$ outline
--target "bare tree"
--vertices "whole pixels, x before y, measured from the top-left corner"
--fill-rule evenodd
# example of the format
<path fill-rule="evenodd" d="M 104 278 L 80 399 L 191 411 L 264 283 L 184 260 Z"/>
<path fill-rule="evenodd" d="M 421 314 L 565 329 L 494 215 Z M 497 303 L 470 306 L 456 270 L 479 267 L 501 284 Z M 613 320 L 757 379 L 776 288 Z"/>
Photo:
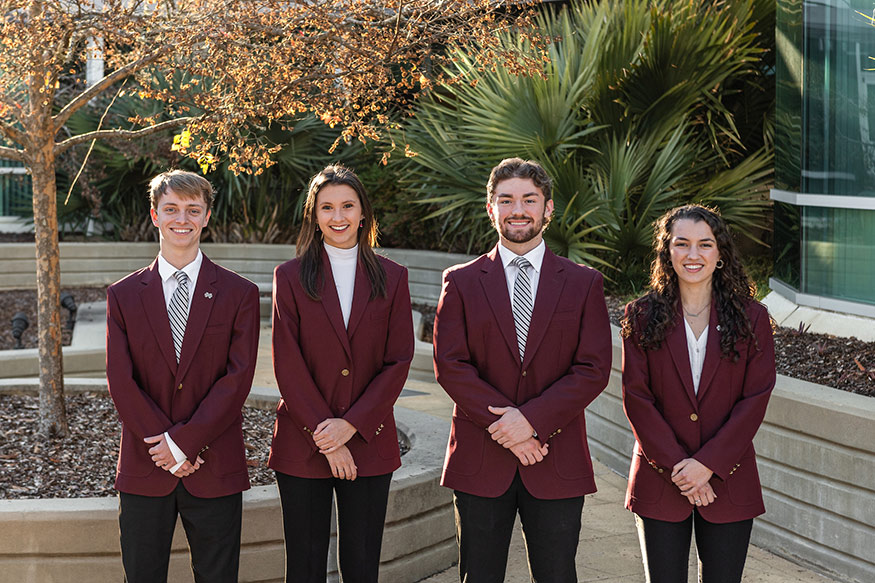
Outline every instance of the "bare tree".
<path fill-rule="evenodd" d="M 439 70 L 439 48 L 462 39 L 490 47 L 500 26 L 501 5 L 485 0 L 0 0 L 0 157 L 25 163 L 32 175 L 37 271 L 40 378 L 40 433 L 65 437 L 67 426 L 63 394 L 59 295 L 60 285 L 56 177 L 57 158 L 72 146 L 107 138 L 137 138 L 176 127 L 186 152 L 207 166 L 220 157 L 229 157 L 236 171 L 255 172 L 270 163 L 271 147 L 248 138 L 255 124 L 287 119 L 304 112 L 313 112 L 326 123 L 343 128 L 342 139 L 374 139 L 387 121 L 386 113 L 427 86 L 428 71 Z M 162 103 L 159 114 L 137 116 L 117 125 L 73 136 L 64 128 L 71 115 L 99 99 L 105 103 L 122 94 Z M 95 61 L 103 61 L 105 74 L 95 77 Z"/>

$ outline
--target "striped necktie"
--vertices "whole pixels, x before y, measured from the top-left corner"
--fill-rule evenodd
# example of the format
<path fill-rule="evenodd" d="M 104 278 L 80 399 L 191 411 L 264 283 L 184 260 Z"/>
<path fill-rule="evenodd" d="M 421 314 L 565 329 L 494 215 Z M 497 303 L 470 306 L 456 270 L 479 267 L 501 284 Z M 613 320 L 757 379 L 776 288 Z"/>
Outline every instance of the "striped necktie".
<path fill-rule="evenodd" d="M 518 256 L 510 262 L 518 267 L 518 273 L 514 282 L 512 307 L 521 362 L 524 358 L 526 341 L 533 308 L 533 299 L 530 280 L 527 270 L 532 267 L 531 263 L 525 258 Z"/>
<path fill-rule="evenodd" d="M 180 359 L 181 349 L 184 337 L 188 313 L 189 298 L 188 283 L 188 276 L 181 270 L 174 273 L 174 277 L 177 279 L 178 285 L 172 296 L 168 309 L 169 318 L 173 339 L 176 357 L 178 363 Z"/>

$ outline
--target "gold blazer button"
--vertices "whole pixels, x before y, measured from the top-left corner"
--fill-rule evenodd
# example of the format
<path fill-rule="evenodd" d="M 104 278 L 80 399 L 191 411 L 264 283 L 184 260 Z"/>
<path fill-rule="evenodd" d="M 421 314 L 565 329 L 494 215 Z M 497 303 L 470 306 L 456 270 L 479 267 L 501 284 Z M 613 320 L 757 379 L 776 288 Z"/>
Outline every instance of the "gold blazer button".
<path fill-rule="evenodd" d="M 181 382 L 178 387 L 178 390 L 182 390 L 183 389 L 183 385 Z"/>
<path fill-rule="evenodd" d="M 341 370 L 341 375 L 345 377 L 349 375 L 350 373 L 350 371 L 346 368 L 345 368 Z"/>
<path fill-rule="evenodd" d="M 692 413 L 690 416 L 690 420 L 694 422 L 695 422 L 698 420 L 698 416 L 696 413 Z"/>

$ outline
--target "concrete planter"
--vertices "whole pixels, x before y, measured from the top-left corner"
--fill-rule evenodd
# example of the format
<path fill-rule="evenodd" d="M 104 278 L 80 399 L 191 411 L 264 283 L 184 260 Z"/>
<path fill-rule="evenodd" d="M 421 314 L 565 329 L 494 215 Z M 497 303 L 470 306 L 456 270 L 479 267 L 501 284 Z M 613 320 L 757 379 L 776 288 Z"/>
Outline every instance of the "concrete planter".
<path fill-rule="evenodd" d="M 87 498 L 83 499 L 1 500 L 0 508 L 0 582 L 31 583 L 96 583 L 121 581 L 123 577 L 118 538 L 117 498 Z M 439 486 L 440 469 L 448 431 L 446 423 L 428 415 L 396 407 L 396 416 L 400 430 L 410 441 L 411 449 L 402 459 L 404 465 L 393 475 L 381 559 L 381 583 L 407 583 L 419 580 L 450 566 L 457 559 L 451 491 Z M 284 575 L 284 551 L 280 502 L 275 486 L 260 486 L 244 493 L 240 582 L 282 582 Z M 178 523 L 173 541 L 169 581 L 192 581 L 184 533 Z M 274 407 L 277 399 L 275 392 L 255 390 L 249 400 L 249 405 Z M 79 384 L 68 383 L 68 392 L 94 390 L 106 384 L 95 381 L 85 381 Z M 328 567 L 329 581 L 337 581 L 335 547 L 333 542 Z M 0 390 L 19 392 L 27 387 L 7 381 Z"/>
<path fill-rule="evenodd" d="M 826 573 L 842 581 L 864 583 L 875 581 L 875 453 L 875 399 L 779 375 L 764 422 L 755 439 L 767 513 L 755 521 L 753 541 L 756 545 Z M 634 439 L 622 410 L 620 365 L 621 347 L 618 328 L 614 328 L 614 368 L 608 388 L 586 411 L 592 455 L 625 477 L 628 473 Z"/>

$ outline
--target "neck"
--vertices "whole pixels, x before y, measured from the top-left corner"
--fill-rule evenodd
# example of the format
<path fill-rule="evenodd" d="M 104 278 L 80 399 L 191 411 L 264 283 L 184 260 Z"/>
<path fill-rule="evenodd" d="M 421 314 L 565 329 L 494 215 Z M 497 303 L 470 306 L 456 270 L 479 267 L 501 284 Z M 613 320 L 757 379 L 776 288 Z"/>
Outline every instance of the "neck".
<path fill-rule="evenodd" d="M 517 243 L 509 240 L 502 236 L 501 235 L 500 240 L 503 246 L 517 255 L 521 256 L 524 255 L 538 246 L 542 240 L 542 235 L 538 234 L 537 236 L 530 240 L 523 243 Z"/>
<path fill-rule="evenodd" d="M 694 285 L 683 284 L 679 285 L 680 298 L 683 305 L 688 311 L 694 312 L 704 307 L 711 301 L 712 291 L 710 281 Z"/>
<path fill-rule="evenodd" d="M 192 249 L 169 249 L 162 242 L 160 250 L 162 257 L 175 268 L 180 269 L 184 267 L 196 259 L 199 247 L 195 247 Z"/>

